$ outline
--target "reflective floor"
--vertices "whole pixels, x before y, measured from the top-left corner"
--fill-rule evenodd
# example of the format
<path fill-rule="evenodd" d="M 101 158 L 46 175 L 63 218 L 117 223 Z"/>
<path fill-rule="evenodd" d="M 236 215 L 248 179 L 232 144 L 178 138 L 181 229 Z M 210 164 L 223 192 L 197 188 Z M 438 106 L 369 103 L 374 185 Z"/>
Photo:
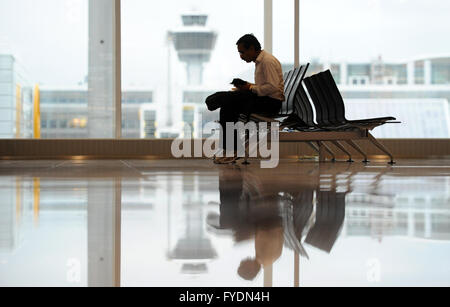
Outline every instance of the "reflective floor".
<path fill-rule="evenodd" d="M 216 165 L 206 160 L 56 160 L 52 161 L 0 161 L 0 286 L 419 286 L 450 286 L 450 160 L 399 160 L 393 168 L 384 162 L 360 163 L 319 163 L 312 161 L 283 160 L 276 169 L 261 169 L 256 161 L 249 165 Z"/>

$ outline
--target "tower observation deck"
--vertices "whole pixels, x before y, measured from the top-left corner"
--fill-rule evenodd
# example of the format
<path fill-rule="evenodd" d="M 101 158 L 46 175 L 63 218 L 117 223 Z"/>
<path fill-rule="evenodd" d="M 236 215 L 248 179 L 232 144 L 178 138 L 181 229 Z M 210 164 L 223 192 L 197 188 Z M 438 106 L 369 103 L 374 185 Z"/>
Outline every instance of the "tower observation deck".
<path fill-rule="evenodd" d="M 181 28 L 169 31 L 169 35 L 172 39 L 174 47 L 177 52 L 180 61 L 186 63 L 187 79 L 188 85 L 202 85 L 203 63 L 210 61 L 211 52 L 214 48 L 217 36 L 217 33 L 206 27 L 206 24 L 208 16 L 204 14 L 199 14 L 191 13 L 189 14 L 183 14 L 182 17 L 183 26 Z"/>

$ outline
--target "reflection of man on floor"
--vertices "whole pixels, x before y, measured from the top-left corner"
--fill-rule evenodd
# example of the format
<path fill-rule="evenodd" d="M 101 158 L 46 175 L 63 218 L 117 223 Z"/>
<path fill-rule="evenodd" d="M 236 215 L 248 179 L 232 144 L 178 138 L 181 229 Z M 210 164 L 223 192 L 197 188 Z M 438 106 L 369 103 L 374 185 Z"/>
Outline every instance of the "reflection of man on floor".
<path fill-rule="evenodd" d="M 304 242 L 329 253 L 336 241 L 342 228 L 345 217 L 345 196 L 347 192 L 336 192 L 335 188 L 323 191 L 312 185 L 298 185 L 298 180 L 294 181 L 295 187 L 285 183 L 281 184 L 276 181 L 249 170 L 234 167 L 219 169 L 220 214 L 208 214 L 208 225 L 217 230 L 227 230 L 229 234 L 233 235 L 235 243 L 254 239 L 255 249 L 255 256 L 242 260 L 237 271 L 238 275 L 247 280 L 253 280 L 263 268 L 264 274 L 264 286 L 270 286 L 272 278 L 272 266 L 281 256 L 284 245 L 301 255 L 309 259 L 302 245 L 302 237 Z M 314 211 L 314 195 L 316 195 L 316 210 Z"/>
<path fill-rule="evenodd" d="M 220 209 L 220 215 L 208 214 L 208 224 L 216 229 L 227 229 L 232 230 L 235 242 L 240 242 L 254 238 L 255 246 L 255 257 L 252 259 L 246 259 L 242 261 L 238 269 L 238 274 L 243 278 L 249 280 L 254 279 L 261 269 L 264 268 L 266 278 L 266 271 L 271 272 L 271 266 L 281 255 L 284 242 L 284 232 L 282 220 L 280 213 L 278 191 L 272 184 L 263 184 L 258 176 L 253 175 L 247 171 L 234 168 L 232 169 L 221 169 L 219 175 Z"/>
<path fill-rule="evenodd" d="M 256 227 L 255 234 L 255 257 L 242 260 L 238 269 L 238 275 L 247 280 L 252 280 L 257 276 L 262 266 L 266 270 L 270 270 L 273 263 L 281 256 L 284 240 L 284 232 L 281 224 L 271 227 Z"/>

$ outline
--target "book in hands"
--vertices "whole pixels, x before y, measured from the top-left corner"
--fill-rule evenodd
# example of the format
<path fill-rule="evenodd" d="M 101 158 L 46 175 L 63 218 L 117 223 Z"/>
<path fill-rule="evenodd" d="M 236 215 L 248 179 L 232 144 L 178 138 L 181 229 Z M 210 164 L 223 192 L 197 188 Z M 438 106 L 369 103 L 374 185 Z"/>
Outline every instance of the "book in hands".
<path fill-rule="evenodd" d="M 230 84 L 234 85 L 236 87 L 242 86 L 248 83 L 246 82 L 248 81 L 241 80 L 243 79 L 236 78 L 235 79 L 234 78 Z"/>

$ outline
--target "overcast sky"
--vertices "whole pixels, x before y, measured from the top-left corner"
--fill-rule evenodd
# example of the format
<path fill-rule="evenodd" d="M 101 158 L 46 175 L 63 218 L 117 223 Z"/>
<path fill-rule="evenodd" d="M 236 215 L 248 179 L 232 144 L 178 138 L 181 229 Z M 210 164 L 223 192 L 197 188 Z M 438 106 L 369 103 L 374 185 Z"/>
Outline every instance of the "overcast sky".
<path fill-rule="evenodd" d="M 368 61 L 380 55 L 387 61 L 401 61 L 417 56 L 442 53 L 450 54 L 450 24 L 448 20 L 450 13 L 450 0 L 301 0 L 300 51 L 301 61 L 309 61 L 314 58 L 324 61 Z M 180 13 L 195 9 L 209 15 L 207 26 L 218 32 L 218 40 L 210 62 L 205 66 L 204 79 L 210 85 L 226 84 L 230 78 L 252 69 L 252 65 L 246 64 L 239 59 L 235 45 L 236 40 L 245 33 L 254 33 L 263 42 L 263 0 L 229 0 L 225 1 L 211 0 L 122 0 L 122 10 L 123 84 L 157 88 L 167 80 L 167 49 L 165 39 L 167 31 L 181 25 Z M 50 86 L 74 86 L 86 76 L 88 59 L 88 0 L 0 0 L 0 53 L 11 51 L 19 56 L 33 81 Z M 274 42 L 273 53 L 283 62 L 293 62 L 293 0 L 274 0 Z M 177 57 L 172 53 L 172 67 L 174 77 L 184 75 L 183 66 L 175 61 Z"/>

